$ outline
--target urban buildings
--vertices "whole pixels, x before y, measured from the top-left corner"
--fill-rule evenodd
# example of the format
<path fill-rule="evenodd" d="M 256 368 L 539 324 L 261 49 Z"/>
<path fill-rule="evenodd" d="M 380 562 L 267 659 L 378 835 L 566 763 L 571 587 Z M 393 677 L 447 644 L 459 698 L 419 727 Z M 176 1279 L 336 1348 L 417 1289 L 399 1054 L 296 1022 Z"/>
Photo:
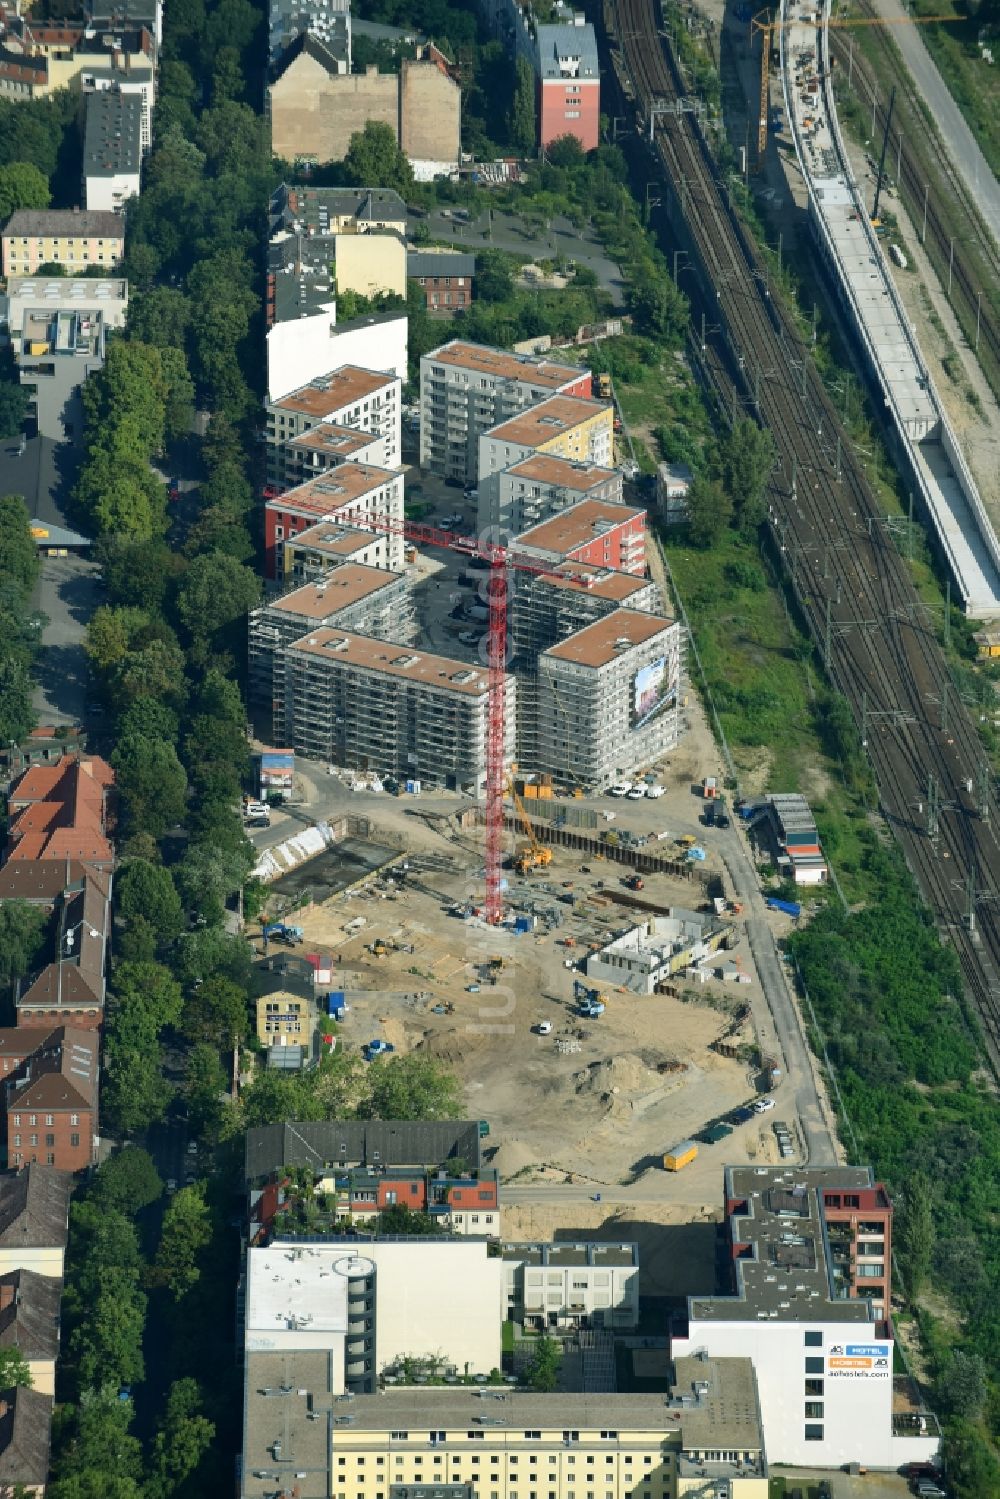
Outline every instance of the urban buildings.
<path fill-rule="evenodd" d="M 286 741 L 298 752 L 341 766 L 378 770 L 406 780 L 418 781 L 479 795 L 485 787 L 489 683 L 487 671 L 466 662 L 429 653 L 419 647 L 388 643 L 336 629 L 319 629 L 288 647 L 285 653 Z M 505 756 L 514 756 L 516 686 L 510 677 L 505 684 Z"/>
<path fill-rule="evenodd" d="M 86 105 L 83 162 L 84 195 L 87 211 L 105 210 L 121 214 L 128 198 L 139 195 L 143 146 L 143 104 L 139 95 L 115 89 L 89 92 Z"/>
<path fill-rule="evenodd" d="M 67 1238 L 71 1175 L 44 1165 L 34 1164 L 0 1176 L 0 1347 L 17 1347 L 29 1364 L 34 1388 L 18 1388 L 0 1393 L 0 1491 L 43 1494 L 48 1477 L 55 1365 L 59 1344 L 60 1305 Z"/>
<path fill-rule="evenodd" d="M 13 1038 L 32 1036 L 34 1048 L 20 1060 L 16 1072 L 4 1079 L 4 1103 L 7 1129 L 6 1144 L 8 1163 L 15 1168 L 40 1162 L 67 1171 L 79 1171 L 93 1164 L 96 1144 L 99 1072 L 98 1041 L 95 1031 L 61 1026 L 50 1032 L 17 1029 Z"/>
<path fill-rule="evenodd" d="M 670 907 L 666 916 L 653 916 L 588 955 L 585 968 L 589 979 L 639 994 L 652 995 L 660 984 L 718 950 L 733 929 L 712 914 Z"/>
<path fill-rule="evenodd" d="M 477 466 L 480 514 L 484 518 L 497 505 L 494 497 L 500 473 L 532 455 L 548 455 L 581 463 L 609 467 L 613 460 L 613 407 L 609 404 L 573 395 L 559 394 L 547 398 L 496 424 L 479 436 Z"/>
<path fill-rule="evenodd" d="M 282 235 L 310 239 L 349 234 L 389 233 L 404 239 L 407 225 L 406 205 L 394 190 L 375 187 L 339 188 L 282 184 L 272 195 L 269 207 L 271 243 L 277 242 Z"/>
<path fill-rule="evenodd" d="M 695 475 L 687 464 L 660 463 L 657 467 L 656 487 L 658 512 L 662 520 L 667 524 L 678 524 L 686 521 L 688 513 L 688 491 Z"/>
<path fill-rule="evenodd" d="M 406 273 L 408 280 L 416 280 L 424 291 L 427 310 L 433 316 L 449 317 L 469 307 L 472 303 L 476 261 L 474 255 L 444 248 L 427 248 L 408 251 Z"/>
<path fill-rule="evenodd" d="M 157 42 L 155 32 L 130 10 L 126 25 L 120 12 L 106 14 L 104 19 L 48 23 L 6 8 L 4 15 L 4 44 L 0 53 L 0 96 L 14 102 L 43 98 L 60 89 L 79 88 L 82 92 L 114 82 L 140 78 L 142 88 L 149 91 L 149 109 L 151 113 Z"/>
<path fill-rule="evenodd" d="M 638 1327 L 639 1311 L 638 1247 L 635 1243 L 561 1242 L 553 1243 L 501 1243 L 500 1250 L 504 1264 L 507 1316 L 516 1323 L 533 1330 L 592 1328 L 633 1332 Z"/>
<path fill-rule="evenodd" d="M 679 733 L 679 691 L 681 676 L 682 632 L 677 622 L 622 607 L 542 652 L 538 658 L 535 709 L 536 755 L 534 769 L 587 788 L 602 788 L 643 766 L 653 764 L 676 745 Z"/>
<path fill-rule="evenodd" d="M 399 73 L 381 73 L 374 64 L 361 73 L 343 72 L 340 59 L 325 40 L 292 45 L 273 67 L 265 98 L 265 109 L 271 124 L 273 154 L 286 161 L 323 164 L 344 159 L 352 136 L 372 120 L 386 124 L 410 162 L 417 180 L 428 180 L 457 170 L 460 152 L 461 93 L 447 59 L 431 42 L 418 49 L 416 58 L 403 60 Z"/>
<path fill-rule="evenodd" d="M 271 0 L 269 8 L 269 59 L 271 67 L 280 69 L 288 49 L 295 46 L 319 46 L 329 60 L 329 66 L 338 72 L 351 73 L 351 17 L 350 0 L 311 0 L 307 8 L 298 0 Z"/>
<path fill-rule="evenodd" d="M 646 578 L 645 538 L 645 511 L 639 508 L 587 498 L 517 535 L 516 548 L 519 557 L 533 557 L 542 562 L 574 562 Z"/>
<path fill-rule="evenodd" d="M 4 276 L 30 276 L 46 265 L 60 264 L 67 275 L 80 275 L 92 266 L 111 271 L 118 268 L 124 253 L 124 224 L 121 216 L 108 210 L 42 210 L 20 209 L 11 215 L 2 231 L 2 266 Z"/>
<path fill-rule="evenodd" d="M 768 828 L 775 847 L 777 868 L 781 874 L 792 878 L 797 885 L 811 885 L 825 883 L 828 877 L 828 867 L 822 853 L 814 816 L 804 797 L 797 793 L 787 794 L 771 794 L 766 797 L 764 810 L 768 815 Z"/>
<path fill-rule="evenodd" d="M 408 1385 L 340 1403 L 331 1378 L 331 1359 L 315 1347 L 279 1356 L 247 1352 L 241 1499 L 266 1499 L 285 1468 L 298 1472 L 299 1499 L 320 1499 L 327 1495 L 374 1499 L 379 1495 L 479 1496 L 483 1499 L 530 1499 L 531 1493 L 569 1499 L 610 1494 L 662 1499 L 722 1492 L 707 1485 L 710 1476 L 725 1482 L 728 1499 L 767 1499 L 767 1463 L 757 1412 L 753 1369 L 749 1360 L 678 1360 L 673 1391 L 655 1394 L 538 1394 L 507 1388 Z"/>
<path fill-rule="evenodd" d="M 335 1121 L 293 1121 L 248 1129 L 245 1139 L 244 1177 L 250 1196 L 251 1215 L 262 1193 L 291 1168 L 309 1167 L 324 1186 L 335 1171 L 363 1167 L 446 1167 L 457 1165 L 478 1170 L 481 1164 L 481 1140 L 478 1121 L 443 1121 L 353 1120 Z"/>
<path fill-rule="evenodd" d="M 287 730 L 288 706 L 285 689 L 287 648 L 316 628 L 336 627 L 400 644 L 412 638 L 416 628 L 407 579 L 379 568 L 348 562 L 323 574 L 318 581 L 295 586 L 291 591 L 251 612 L 249 623 L 249 672 L 248 691 L 251 704 L 269 712 L 274 740 L 282 743 Z"/>
<path fill-rule="evenodd" d="M 503 1312 L 503 1266 L 484 1239 L 441 1236 L 397 1238 L 332 1238 L 321 1243 L 278 1240 L 247 1252 L 245 1346 L 249 1371 L 259 1353 L 257 1384 L 279 1386 L 280 1377 L 261 1377 L 269 1366 L 279 1376 L 283 1357 L 321 1348 L 327 1356 L 333 1395 L 372 1393 L 379 1380 L 404 1361 L 418 1366 L 452 1368 L 463 1374 L 487 1374 L 500 1367 Z"/>
<path fill-rule="evenodd" d="M 265 503 L 265 576 L 282 580 L 285 541 L 320 522 L 336 521 L 356 529 L 371 528 L 374 565 L 401 572 L 403 565 L 403 477 L 401 471 L 353 463 L 345 463 L 315 479 L 267 499 Z"/>
<path fill-rule="evenodd" d="M 286 443 L 283 451 L 285 482 L 293 488 L 347 462 L 368 466 L 381 466 L 385 451 L 385 438 L 378 434 L 364 431 L 335 422 L 323 422 Z"/>
<path fill-rule="evenodd" d="M 620 470 L 578 462 L 546 453 L 535 453 L 497 474 L 495 482 L 480 490 L 478 502 L 478 522 L 481 527 L 492 527 L 513 536 L 522 532 L 586 498 L 620 505 L 623 495 L 623 478 Z"/>
<path fill-rule="evenodd" d="M 128 297 L 127 282 L 114 279 L 15 277 L 9 278 L 6 298 L 8 327 L 12 351 L 21 382 L 31 393 L 30 409 L 40 434 L 55 441 L 76 441 L 82 437 L 83 417 L 80 390 L 87 377 L 103 365 L 109 331 L 124 326 Z"/>
<path fill-rule="evenodd" d="M 398 376 L 379 372 L 352 365 L 346 365 L 329 371 L 266 403 L 266 429 L 268 480 L 271 485 L 286 486 L 295 470 L 298 453 L 289 464 L 285 445 L 321 423 L 351 427 L 382 439 L 380 467 L 395 470 L 400 464 L 401 426 L 401 382 Z"/>
<path fill-rule="evenodd" d="M 287 584 L 317 581 L 332 569 L 349 562 L 375 567 L 384 550 L 383 539 L 375 533 L 352 528 L 335 521 L 318 523 L 294 534 L 282 544 L 283 559 L 277 569 Z"/>
<path fill-rule="evenodd" d="M 152 115 L 155 98 L 156 68 L 152 60 L 139 63 L 131 60 L 123 64 L 101 65 L 88 65 L 80 72 L 79 81 L 82 92 L 86 95 L 110 90 L 120 95 L 137 98 L 140 105 L 140 143 L 142 156 L 148 155 L 152 145 Z"/>
<path fill-rule="evenodd" d="M 593 27 L 581 14 L 569 24 L 537 25 L 535 35 L 535 57 L 538 80 L 539 144 L 543 149 L 564 136 L 570 136 L 578 141 L 584 152 L 596 149 L 600 142 L 600 83 L 598 51 Z"/>
<path fill-rule="evenodd" d="M 407 377 L 408 347 L 408 319 L 400 312 L 369 313 L 350 320 L 336 321 L 336 305 L 328 273 L 328 288 L 314 293 L 306 279 L 275 282 L 269 271 L 265 315 L 267 324 L 266 345 L 268 400 L 275 401 L 302 385 L 336 368 L 352 366 L 389 373 L 404 381 Z"/>
<path fill-rule="evenodd" d="M 17 782 L 8 798 L 7 860 L 77 860 L 109 870 L 113 863 L 113 853 L 106 831 L 109 794 L 115 778 L 110 766 L 98 756 L 77 757 L 66 753 L 56 763 L 31 766 Z"/>
<path fill-rule="evenodd" d="M 590 399 L 591 371 L 530 358 L 455 339 L 421 358 L 420 375 L 421 429 L 420 467 L 433 473 L 473 483 L 479 476 L 479 440 L 482 434 L 506 419 L 556 394 Z"/>
<path fill-rule="evenodd" d="M 325 1229 L 338 1236 L 351 1224 L 377 1233 L 382 1214 L 395 1207 L 405 1207 L 409 1212 L 429 1215 L 438 1231 L 464 1236 L 497 1239 L 500 1233 L 499 1185 L 496 1170 L 467 1167 L 460 1162 L 437 1168 L 375 1165 L 332 1169 L 318 1180 L 310 1198 L 293 1179 L 280 1179 L 260 1197 L 253 1220 L 253 1242 L 260 1243 L 290 1237 L 297 1229 L 296 1208 L 306 1206 L 310 1237 L 319 1240 Z M 327 1206 L 324 1218 L 311 1210 L 319 1198 Z"/>
<path fill-rule="evenodd" d="M 889 1469 L 934 1457 L 939 1439 L 932 1419 L 893 1415 L 894 1329 L 887 1318 L 891 1247 L 891 1203 L 869 1168 L 845 1167 L 819 1169 L 739 1166 L 725 1169 L 724 1201 L 731 1282 L 730 1295 L 689 1298 L 686 1314 L 670 1339 L 672 1356 L 704 1348 L 710 1358 L 751 1357 L 757 1376 L 761 1416 L 772 1461 L 830 1469 L 851 1463 Z"/>

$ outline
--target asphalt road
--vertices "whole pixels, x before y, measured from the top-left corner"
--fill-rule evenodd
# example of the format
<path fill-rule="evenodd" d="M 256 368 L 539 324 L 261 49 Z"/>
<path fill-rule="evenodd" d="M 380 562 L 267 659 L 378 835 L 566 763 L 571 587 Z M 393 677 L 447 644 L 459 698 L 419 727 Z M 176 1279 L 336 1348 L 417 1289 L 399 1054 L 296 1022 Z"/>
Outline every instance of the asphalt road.
<path fill-rule="evenodd" d="M 892 27 L 893 39 L 936 124 L 954 165 L 976 203 L 996 242 L 1000 246 L 1000 187 L 967 123 L 940 74 L 925 44 L 919 26 L 903 24 Z M 874 0 L 876 11 L 887 20 L 902 19 L 910 13 L 900 0 Z"/>
<path fill-rule="evenodd" d="M 531 258 L 552 259 L 564 255 L 593 270 L 602 288 L 609 293 L 615 306 L 622 306 L 624 299 L 624 282 L 619 267 L 606 256 L 590 225 L 579 231 L 567 218 L 558 216 L 550 221 L 547 231 L 527 230 L 520 216 L 493 210 L 491 223 L 487 213 L 466 223 L 436 211 L 421 219 L 410 218 L 407 231 L 412 235 L 417 224 L 426 225 L 433 241 L 448 241 L 457 248 L 473 252 L 485 248 L 496 248 Z"/>

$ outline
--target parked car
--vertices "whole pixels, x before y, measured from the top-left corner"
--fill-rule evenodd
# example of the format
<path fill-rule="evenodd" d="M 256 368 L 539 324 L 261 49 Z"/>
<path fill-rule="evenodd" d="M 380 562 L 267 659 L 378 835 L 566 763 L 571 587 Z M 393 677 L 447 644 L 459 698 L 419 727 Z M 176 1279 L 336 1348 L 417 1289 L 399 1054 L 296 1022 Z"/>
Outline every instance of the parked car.
<path fill-rule="evenodd" d="M 622 798 L 627 797 L 631 789 L 627 783 L 617 783 L 607 788 L 607 795 Z"/>
<path fill-rule="evenodd" d="M 168 482 L 168 496 L 170 502 L 175 502 L 179 499 L 180 493 L 180 484 L 178 478 L 171 477 Z"/>
<path fill-rule="evenodd" d="M 552 1022 L 548 1021 L 542 1021 L 535 1026 L 535 1030 L 538 1035 L 543 1036 L 549 1035 L 553 1030 Z"/>
<path fill-rule="evenodd" d="M 665 789 L 662 785 L 656 784 L 646 785 L 645 792 L 645 796 L 650 799 L 657 799 L 661 797 L 665 794 Z"/>
<path fill-rule="evenodd" d="M 643 787 L 639 785 L 634 785 L 626 793 L 628 799 L 637 800 L 644 799 L 645 793 Z"/>
<path fill-rule="evenodd" d="M 444 479 L 445 487 L 453 488 L 464 489 L 465 485 L 465 481 L 457 476 L 450 476 Z"/>
<path fill-rule="evenodd" d="M 768 1097 L 757 1099 L 753 1105 L 753 1109 L 756 1114 L 763 1114 L 772 1110 L 775 1108 L 775 1099 Z"/>

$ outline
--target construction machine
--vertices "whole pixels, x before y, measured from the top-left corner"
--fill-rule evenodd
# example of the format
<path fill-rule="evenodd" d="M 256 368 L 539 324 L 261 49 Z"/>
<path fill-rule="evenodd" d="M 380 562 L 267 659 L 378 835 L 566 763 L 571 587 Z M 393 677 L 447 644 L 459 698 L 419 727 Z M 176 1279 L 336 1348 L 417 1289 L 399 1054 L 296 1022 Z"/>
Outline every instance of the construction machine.
<path fill-rule="evenodd" d="M 548 867 L 552 861 L 552 850 L 540 842 L 521 799 L 512 783 L 507 784 L 528 840 L 517 849 L 513 862 L 516 873 L 526 876 L 535 870 Z"/>

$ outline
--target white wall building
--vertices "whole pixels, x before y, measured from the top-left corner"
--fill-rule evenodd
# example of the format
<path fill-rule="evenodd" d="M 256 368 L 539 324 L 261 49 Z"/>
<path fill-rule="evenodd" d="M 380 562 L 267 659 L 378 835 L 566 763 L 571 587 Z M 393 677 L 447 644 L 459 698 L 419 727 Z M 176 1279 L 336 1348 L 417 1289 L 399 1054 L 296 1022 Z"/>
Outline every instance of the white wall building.
<path fill-rule="evenodd" d="M 334 368 L 349 365 L 390 373 L 402 382 L 407 378 L 408 348 L 408 321 L 406 315 L 397 313 L 373 314 L 338 324 L 336 318 L 336 301 L 333 293 L 321 311 L 292 320 L 275 322 L 266 333 L 267 383 L 269 401 L 279 400 L 293 390 Z"/>
<path fill-rule="evenodd" d="M 639 1304 L 638 1246 L 633 1243 L 579 1242 L 539 1243 L 505 1242 L 501 1244 L 508 1318 L 534 1329 L 589 1327 L 632 1331 L 638 1326 Z"/>
<path fill-rule="evenodd" d="M 285 444 L 322 423 L 352 428 L 380 438 L 382 443 L 374 466 L 389 470 L 399 469 L 401 459 L 401 381 L 397 375 L 354 365 L 347 365 L 330 369 L 266 404 L 267 420 L 266 434 L 269 482 L 281 486 L 294 481 L 298 466 L 298 454 L 286 454 Z"/>
<path fill-rule="evenodd" d="M 598 982 L 625 988 L 637 994 L 652 995 L 659 984 L 673 974 L 706 957 L 718 947 L 728 927 L 712 915 L 671 907 L 667 916 L 654 916 L 588 956 L 586 962 L 587 977 Z"/>
<path fill-rule="evenodd" d="M 349 1239 L 307 1245 L 285 1240 L 247 1251 L 245 1345 L 247 1352 L 289 1353 L 320 1348 L 331 1353 L 335 1393 L 372 1389 L 378 1376 L 403 1359 L 436 1359 L 463 1374 L 487 1374 L 500 1366 L 504 1295 L 503 1262 L 490 1254 L 485 1240 L 436 1237 L 364 1241 Z"/>
<path fill-rule="evenodd" d="M 873 1468 L 896 1469 L 906 1462 L 931 1460 L 940 1444 L 933 1415 L 923 1416 L 925 1435 L 911 1418 L 893 1415 L 893 1333 L 891 1322 L 878 1318 L 870 1300 L 834 1294 L 833 1262 L 821 1195 L 824 1188 L 870 1189 L 875 1181 L 869 1169 L 850 1167 L 820 1169 L 739 1166 L 726 1168 L 724 1189 L 735 1287 L 732 1296 L 689 1297 L 686 1332 L 671 1339 L 671 1357 L 682 1357 L 704 1348 L 709 1357 L 750 1357 L 756 1373 L 765 1441 L 772 1462 L 833 1469 L 854 1462 Z"/>

